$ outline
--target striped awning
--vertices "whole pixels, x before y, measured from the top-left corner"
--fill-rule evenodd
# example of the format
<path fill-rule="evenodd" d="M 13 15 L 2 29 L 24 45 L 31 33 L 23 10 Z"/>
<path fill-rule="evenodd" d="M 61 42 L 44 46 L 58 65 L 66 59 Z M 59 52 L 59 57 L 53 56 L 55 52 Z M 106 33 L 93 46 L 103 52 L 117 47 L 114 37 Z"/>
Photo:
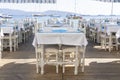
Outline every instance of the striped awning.
<path fill-rule="evenodd" d="M 57 2 L 57 0 L 0 0 L 0 3 L 51 3 L 49 4 L 53 3 L 52 4 Z"/>
<path fill-rule="evenodd" d="M 95 0 L 97 1 L 108 2 L 120 2 L 120 0 Z"/>

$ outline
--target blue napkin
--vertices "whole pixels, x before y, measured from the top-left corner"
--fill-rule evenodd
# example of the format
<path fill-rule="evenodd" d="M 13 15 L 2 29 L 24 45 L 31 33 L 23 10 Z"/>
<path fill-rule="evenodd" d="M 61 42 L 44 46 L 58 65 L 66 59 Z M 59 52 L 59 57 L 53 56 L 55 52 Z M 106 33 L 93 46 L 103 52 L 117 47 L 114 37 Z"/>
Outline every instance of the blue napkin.
<path fill-rule="evenodd" d="M 67 32 L 67 30 L 61 29 L 55 29 L 57 30 L 52 30 L 52 32 L 58 33 L 62 33 Z"/>

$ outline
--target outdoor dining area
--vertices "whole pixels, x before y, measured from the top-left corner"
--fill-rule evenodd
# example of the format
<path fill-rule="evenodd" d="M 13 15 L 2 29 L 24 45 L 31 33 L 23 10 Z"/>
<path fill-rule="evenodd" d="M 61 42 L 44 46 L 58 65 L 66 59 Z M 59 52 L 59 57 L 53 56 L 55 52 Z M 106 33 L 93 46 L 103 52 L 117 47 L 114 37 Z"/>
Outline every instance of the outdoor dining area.
<path fill-rule="evenodd" d="M 100 20 L 95 19 L 91 19 L 87 21 L 87 20 L 79 18 L 78 19 L 68 18 L 58 19 L 60 18 L 50 18 L 49 21 L 45 20 L 47 21 L 40 22 L 40 21 L 36 19 L 36 20 L 34 23 L 34 37 L 32 45 L 35 47 L 36 59 L 36 72 L 39 73 L 44 74 L 44 66 L 47 65 L 52 65 L 56 66 L 56 73 L 59 73 L 59 66 L 62 66 L 63 70 L 63 74 L 65 71 L 65 67 L 67 67 L 69 65 L 73 65 L 74 67 L 74 74 L 77 75 L 78 73 L 78 67 L 81 66 L 81 72 L 84 72 L 85 60 L 86 47 L 88 44 L 89 39 L 91 41 L 102 48 L 100 48 L 101 50 L 103 49 L 106 51 L 111 52 L 115 50 L 116 52 L 114 53 L 118 54 L 119 52 L 119 47 L 120 43 L 119 39 L 120 35 L 120 29 L 119 24 L 117 24 L 119 21 L 119 19 L 111 20 L 111 18 L 109 19 L 98 19 Z M 108 22 L 104 22 L 107 20 L 108 20 Z M 50 23 L 47 23 L 48 22 Z"/>
<path fill-rule="evenodd" d="M 11 19 L 3 19 L 2 21 L 1 19 L 0 30 L 0 53 L 1 51 L 0 57 L 2 60 L 2 51 L 4 51 L 9 50 L 7 51 L 12 52 L 17 51 L 17 50 L 19 47 L 19 45 L 25 43 L 27 40 L 28 42 L 28 40 L 32 34 L 32 30 L 33 24 L 31 24 L 31 22 L 26 19 L 22 21 L 23 20 L 19 21 Z"/>
<path fill-rule="evenodd" d="M 120 30 L 119 19 L 103 18 L 105 19 L 91 19 L 87 21 L 87 20 L 79 18 L 80 19 L 66 18 L 59 20 L 59 18 L 55 18 L 53 19 L 49 19 L 52 21 L 48 21 L 52 23 L 42 22 L 40 22 L 36 20 L 34 24 L 34 37 L 32 45 L 35 47 L 36 59 L 36 72 L 39 73 L 44 74 L 44 66 L 47 65 L 52 65 L 56 66 L 56 73 L 59 73 L 59 66 L 62 66 L 63 74 L 65 71 L 65 67 L 67 67 L 69 65 L 73 65 L 74 67 L 74 75 L 77 75 L 78 73 L 79 66 L 81 66 L 81 72 L 84 72 L 85 60 L 86 46 L 88 45 L 88 41 L 92 41 L 93 44 L 97 44 L 93 46 L 100 46 L 100 49 L 103 50 L 107 51 L 111 53 L 112 52 L 116 54 L 119 54 L 120 36 Z"/>
<path fill-rule="evenodd" d="M 115 50 L 119 51 L 117 50 L 119 50 L 120 40 L 119 41 L 120 37 L 120 27 L 119 22 L 120 20 L 118 19 L 111 19 L 113 18 L 107 19 L 108 18 L 104 19 L 98 19 L 94 20 L 96 19 L 91 19 L 89 23 L 89 27 L 88 32 L 90 34 L 89 37 L 92 41 L 100 44 L 102 46 L 100 47 L 106 50 L 104 51 L 108 50 L 110 53 L 115 47 Z"/>
<path fill-rule="evenodd" d="M 64 75 L 66 74 L 71 74 L 75 76 L 80 75 L 86 75 L 87 71 L 90 76 L 92 74 L 91 71 L 92 70 L 91 65 L 95 64 L 94 61 L 102 62 L 113 61 L 112 59 L 107 59 L 104 57 L 113 57 L 113 52 L 114 54 L 114 58 L 118 60 L 119 55 L 120 35 L 119 19 L 112 19 L 112 20 L 107 18 L 105 19 L 89 19 L 89 20 L 82 18 L 64 18 L 54 17 L 43 20 L 39 20 L 39 17 L 35 18 L 34 17 L 30 20 L 26 19 L 19 21 L 10 21 L 3 23 L 0 25 L 1 33 L 0 42 L 1 40 L 0 48 L 1 56 L 1 60 L 5 60 L 5 54 L 7 50 L 10 55 L 11 55 L 15 57 L 15 55 L 21 55 L 17 53 L 21 53 L 23 57 L 25 56 L 27 57 L 31 55 L 35 57 L 30 58 L 30 64 L 34 64 L 34 69 L 32 70 L 34 74 L 43 76 L 43 77 L 48 74 L 58 75 L 60 74 Z M 46 71 L 49 70 L 49 69 L 51 65 L 53 69 L 54 67 L 54 71 L 50 72 Z M 21 63 L 23 62 L 24 63 L 28 61 L 27 59 L 23 59 Z M 23 50 L 27 49 L 24 47 L 28 47 L 28 49 L 24 52 Z M 99 45 L 99 49 L 95 47 Z M 69 71 L 70 70 L 73 72 L 69 73 L 68 73 Z M 94 58 L 92 57 L 90 56 L 94 56 Z M 18 58 L 18 62 L 20 62 L 19 60 Z M 72 66 L 72 69 L 68 69 L 71 68 Z M 97 73 L 96 71 L 95 74 Z"/>
<path fill-rule="evenodd" d="M 120 9 L 119 11 L 120 4 L 120 0 L 0 0 L 0 80 L 120 80 Z"/>
<path fill-rule="evenodd" d="M 33 42 L 33 45 L 35 48 L 37 62 L 36 63 L 36 72 L 39 73 L 44 74 L 44 66 L 47 64 L 51 65 L 55 65 L 56 67 L 56 73 L 58 73 L 58 66 L 62 66 L 63 68 L 63 72 L 64 74 L 65 70 L 66 65 L 74 65 L 75 68 L 74 73 L 76 76 L 78 73 L 78 66 L 82 66 L 82 72 L 84 72 L 84 68 L 85 50 L 88 43 L 84 32 L 79 28 L 77 27 L 80 25 L 81 27 L 80 23 L 79 25 L 76 25 L 79 23 L 79 19 L 74 21 L 74 20 L 71 19 L 71 22 L 65 22 L 61 21 L 60 23 L 57 18 L 53 20 L 55 21 L 49 21 L 52 22 L 48 24 L 44 24 L 47 26 L 42 25 L 42 23 L 36 21 L 35 26 L 35 34 Z M 63 20 L 66 21 L 68 20 Z M 76 24 L 73 23 L 75 22 Z M 69 23 L 71 24 L 68 24 Z"/>

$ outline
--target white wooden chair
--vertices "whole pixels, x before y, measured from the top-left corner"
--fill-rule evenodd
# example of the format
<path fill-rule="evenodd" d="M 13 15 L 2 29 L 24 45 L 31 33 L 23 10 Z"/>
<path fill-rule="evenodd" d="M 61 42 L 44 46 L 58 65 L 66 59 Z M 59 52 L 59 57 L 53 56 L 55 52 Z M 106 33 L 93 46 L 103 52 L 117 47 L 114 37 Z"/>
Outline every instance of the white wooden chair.
<path fill-rule="evenodd" d="M 1 47 L 2 45 L 2 51 L 4 47 L 5 48 L 9 47 L 10 48 L 10 52 L 15 51 L 16 51 L 16 50 L 18 47 L 18 34 L 16 30 L 16 25 L 11 33 L 11 31 L 10 29 L 8 33 L 4 33 L 4 37 L 2 37 L 2 43 Z M 13 28 L 13 27 L 12 26 L 12 28 Z"/>
<path fill-rule="evenodd" d="M 58 73 L 59 60 L 58 56 L 59 58 L 59 46 L 57 45 L 45 45 L 44 49 L 45 49 L 44 53 L 45 51 L 45 63 L 51 65 L 55 65 L 56 67 L 56 73 Z"/>
<path fill-rule="evenodd" d="M 97 29 L 95 25 L 95 22 L 93 21 L 89 23 L 89 30 L 88 28 L 89 32 L 88 30 L 89 36 L 89 37 L 94 43 L 96 41 L 97 37 Z"/>
<path fill-rule="evenodd" d="M 36 57 L 36 73 L 39 73 L 39 68 L 41 67 L 40 63 L 41 65 L 41 55 L 42 49 L 40 45 L 36 45 L 35 49 Z M 41 74 L 42 74 L 42 73 L 41 72 Z"/>
<path fill-rule="evenodd" d="M 34 32 L 36 33 L 40 30 L 42 30 L 42 26 L 43 28 L 42 23 L 35 22 L 34 25 Z"/>
<path fill-rule="evenodd" d="M 78 24 L 78 29 L 85 33 L 86 36 L 86 33 L 87 23 L 84 21 L 79 21 Z"/>
<path fill-rule="evenodd" d="M 81 49 L 77 46 L 64 45 L 62 46 L 63 58 L 63 74 L 65 71 L 65 65 L 74 65 L 75 68 L 74 73 L 76 76 L 78 73 L 78 69 L 79 65 L 83 64 L 82 65 L 82 70 L 84 73 L 84 61 L 83 63 L 84 59 L 81 63 Z"/>
<path fill-rule="evenodd" d="M 103 25 L 102 28 L 104 28 L 100 31 L 102 31 L 100 35 L 101 41 L 101 47 L 105 47 L 105 50 L 107 50 L 107 46 L 110 53 L 111 51 L 111 50 L 113 47 L 114 45 L 116 47 L 117 46 L 116 43 L 116 38 L 115 34 L 117 33 L 113 32 L 110 32 L 109 36 L 106 30 L 107 29 L 106 25 Z"/>
<path fill-rule="evenodd" d="M 111 52 L 114 46 L 115 48 L 116 46 L 116 50 L 118 45 L 118 40 L 116 38 L 116 32 L 111 32 L 109 36 L 109 46 L 108 44 L 109 48 L 109 52 Z"/>
<path fill-rule="evenodd" d="M 39 73 L 39 66 L 41 69 L 41 74 L 44 74 L 44 65 L 46 64 L 51 65 L 55 65 L 56 67 L 56 73 L 58 73 L 58 68 L 59 64 L 58 63 L 58 59 L 59 47 L 56 45 L 41 45 L 43 46 L 39 45 L 38 45 L 35 50 L 36 50 L 36 72 Z"/>

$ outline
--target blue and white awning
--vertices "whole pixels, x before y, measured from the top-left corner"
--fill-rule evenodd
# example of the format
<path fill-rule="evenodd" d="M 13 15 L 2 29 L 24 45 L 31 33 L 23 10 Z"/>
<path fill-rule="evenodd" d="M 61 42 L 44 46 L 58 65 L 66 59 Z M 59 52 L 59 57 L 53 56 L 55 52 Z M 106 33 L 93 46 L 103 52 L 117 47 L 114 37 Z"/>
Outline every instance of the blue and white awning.
<path fill-rule="evenodd" d="M 53 3 L 56 3 L 58 1 L 56 0 L 0 0 L 0 3 L 51 3 L 49 4 Z"/>
<path fill-rule="evenodd" d="M 108 2 L 120 2 L 120 0 L 95 0 L 97 1 Z"/>

